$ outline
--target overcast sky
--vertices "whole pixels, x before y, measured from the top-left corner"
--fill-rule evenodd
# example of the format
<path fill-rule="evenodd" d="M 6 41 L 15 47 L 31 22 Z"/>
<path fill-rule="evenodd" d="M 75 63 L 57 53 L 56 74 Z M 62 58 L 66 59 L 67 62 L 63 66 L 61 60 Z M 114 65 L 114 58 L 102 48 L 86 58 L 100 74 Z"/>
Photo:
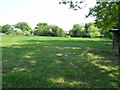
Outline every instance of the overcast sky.
<path fill-rule="evenodd" d="M 80 24 L 89 22 L 93 22 L 94 20 L 95 19 L 90 17 L 86 19 L 85 20 L 85 15 L 87 15 L 89 11 L 89 7 L 94 7 L 95 5 L 96 0 L 86 0 L 87 6 L 87 7 L 81 10 L 75 11 L 74 11 L 71 9 L 69 9 L 69 6 L 65 5 L 60 5 L 59 2 L 61 0 L 0 0 L 0 25 L 3 25 L 8 24 L 13 25 L 17 23 L 18 22 L 26 22 L 33 28 L 39 23 L 48 23 L 48 25 L 52 25 L 50 24 L 56 25 L 64 29 L 65 30 L 70 30 L 74 24 Z"/>

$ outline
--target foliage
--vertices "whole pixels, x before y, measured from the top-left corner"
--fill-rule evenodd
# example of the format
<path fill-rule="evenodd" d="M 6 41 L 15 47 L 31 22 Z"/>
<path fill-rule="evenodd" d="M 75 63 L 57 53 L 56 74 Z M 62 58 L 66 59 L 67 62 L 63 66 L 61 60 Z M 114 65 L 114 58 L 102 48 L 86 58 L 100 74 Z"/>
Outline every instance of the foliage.
<path fill-rule="evenodd" d="M 72 37 L 69 35 L 65 35 L 65 37 L 70 38 Z"/>
<path fill-rule="evenodd" d="M 29 36 L 31 35 L 30 31 L 23 31 L 22 35 Z"/>
<path fill-rule="evenodd" d="M 113 38 L 113 33 L 108 31 L 108 29 L 99 29 L 100 32 L 102 37 Z"/>
<path fill-rule="evenodd" d="M 58 28 L 56 33 L 54 34 L 59 37 L 64 37 L 65 36 L 65 32 L 61 29 L 63 28 Z"/>
<path fill-rule="evenodd" d="M 62 1 L 58 3 L 60 4 L 66 4 L 64 5 L 69 4 L 70 8 L 69 6 L 69 9 L 78 10 L 83 8 L 86 7 L 86 4 L 84 4 L 84 0 L 78 0 L 80 1 L 76 0 L 62 0 Z M 82 4 L 83 4 L 83 5 L 82 6 Z"/>
<path fill-rule="evenodd" d="M 106 37 L 112 38 L 113 36 L 113 34 L 109 32 L 109 29 L 116 28 L 118 28 L 119 25 L 120 27 L 119 22 L 119 18 L 118 14 L 119 16 L 119 11 L 118 6 L 119 8 L 118 4 L 119 6 L 119 2 L 100 2 L 102 3 L 98 2 L 97 1 L 97 5 L 93 8 L 90 9 L 89 14 L 85 17 L 92 16 L 96 17 L 96 21 L 95 19 L 97 27 L 101 29 L 102 34 Z"/>
<path fill-rule="evenodd" d="M 31 27 L 25 22 L 20 22 L 16 24 L 15 27 L 16 28 L 18 28 L 22 30 L 23 31 L 30 31 L 31 29 Z"/>
<path fill-rule="evenodd" d="M 49 29 L 48 25 L 45 23 L 40 23 L 36 25 L 38 27 L 34 28 L 37 30 L 34 31 L 34 35 L 43 36 L 48 36 L 50 32 Z"/>
<path fill-rule="evenodd" d="M 2 32 L 2 26 L 0 24 L 0 32 Z"/>
<path fill-rule="evenodd" d="M 112 26 L 118 26 L 119 22 L 118 21 L 118 14 L 119 16 L 118 11 L 119 13 L 118 7 L 118 3 L 116 2 L 100 2 L 102 3 L 98 2 L 97 1 L 97 5 L 93 8 L 90 9 L 89 14 L 85 17 L 92 16 L 96 17 L 96 23 L 98 28 L 106 29 L 110 29 L 114 27 Z"/>
<path fill-rule="evenodd" d="M 58 36 L 58 32 L 57 34 L 59 27 L 55 25 L 50 25 L 49 28 L 52 33 L 52 36 Z"/>
<path fill-rule="evenodd" d="M 36 29 L 39 27 L 44 27 L 49 25 L 46 23 L 38 23 L 35 28 Z"/>
<path fill-rule="evenodd" d="M 57 27 L 59 26 L 54 25 L 50 25 L 50 27 L 49 27 L 54 37 L 55 36 L 60 37 L 65 36 L 65 31 L 61 28 Z"/>
<path fill-rule="evenodd" d="M 3 26 L 2 29 L 7 35 L 25 35 L 26 36 L 33 35 L 34 30 L 31 29 L 26 22 L 20 22 L 15 25 L 10 25 L 8 24 Z"/>
<path fill-rule="evenodd" d="M 5 25 L 3 25 L 2 28 L 2 32 L 5 33 L 9 31 L 11 27 L 11 25 L 7 24 Z"/>
<path fill-rule="evenodd" d="M 100 35 L 100 31 L 99 33 L 98 28 L 92 25 L 88 28 L 88 33 L 86 34 L 92 38 L 99 37 Z"/>
<path fill-rule="evenodd" d="M 65 33 L 62 29 L 55 25 L 49 25 L 48 27 L 47 23 L 40 23 L 35 26 L 37 26 L 35 31 L 34 34 L 34 35 L 43 36 L 53 36 L 60 37 L 65 36 Z"/>
<path fill-rule="evenodd" d="M 97 2 L 96 6 L 94 8 L 90 8 L 89 14 L 87 15 L 86 16 L 86 17 L 91 16 L 97 17 L 96 18 L 96 23 L 98 28 L 106 29 L 109 28 L 109 29 L 113 28 L 113 26 L 119 27 L 120 26 L 119 22 L 120 22 L 119 16 L 120 16 L 119 8 L 120 10 L 120 0 L 118 3 L 116 0 L 116 2 L 113 0 L 107 0 L 106 2 L 102 2 L 101 0 L 101 2 Z M 75 8 L 78 7 L 82 7 L 82 3 L 86 4 L 85 3 L 84 0 L 74 0 L 76 1 L 72 0 L 61 0 L 60 4 L 69 4 L 69 7 L 74 10 L 74 9 L 77 10 L 79 10 Z"/>
<path fill-rule="evenodd" d="M 5 33 L 8 35 L 23 35 L 23 32 L 13 31 L 10 30 Z"/>
<path fill-rule="evenodd" d="M 120 1 L 116 2 L 118 1 L 115 2 L 114 0 L 108 0 L 105 2 L 101 2 L 103 1 L 97 2 L 97 3 L 95 7 L 94 8 L 90 8 L 89 14 L 85 16 L 87 17 L 91 16 L 96 17 L 96 18 L 95 22 L 97 27 L 100 29 L 104 30 L 104 32 L 102 31 L 104 34 L 102 34 L 106 37 L 113 37 L 113 33 L 112 35 L 109 31 L 109 29 L 116 28 L 120 28 L 120 22 L 119 24 L 120 20 L 120 10 L 119 12 L 120 8 Z M 74 10 L 74 9 L 77 10 L 79 10 L 75 8 L 78 6 L 81 7 L 82 5 L 81 3 L 85 2 L 84 1 L 85 0 L 79 0 L 76 2 L 78 3 L 74 3 L 77 1 L 75 0 L 76 1 L 72 0 L 70 1 L 68 0 L 62 0 L 60 4 L 65 4 L 65 5 L 69 3 L 70 3 L 69 7 Z M 79 3 L 78 2 L 79 2 L 81 1 L 83 2 Z"/>
<path fill-rule="evenodd" d="M 33 31 L 32 30 L 30 31 L 24 31 L 14 28 L 12 31 L 11 29 L 5 33 L 8 35 L 23 35 L 28 36 L 33 35 Z"/>
<path fill-rule="evenodd" d="M 73 25 L 72 31 L 71 29 L 70 31 L 70 35 L 76 37 L 82 37 L 84 35 L 83 26 L 78 24 L 77 24 Z"/>
<path fill-rule="evenodd" d="M 85 23 L 84 29 L 86 34 L 87 32 L 88 34 L 88 28 L 92 25 L 96 26 L 95 25 L 95 24 L 91 22 L 87 23 Z"/>

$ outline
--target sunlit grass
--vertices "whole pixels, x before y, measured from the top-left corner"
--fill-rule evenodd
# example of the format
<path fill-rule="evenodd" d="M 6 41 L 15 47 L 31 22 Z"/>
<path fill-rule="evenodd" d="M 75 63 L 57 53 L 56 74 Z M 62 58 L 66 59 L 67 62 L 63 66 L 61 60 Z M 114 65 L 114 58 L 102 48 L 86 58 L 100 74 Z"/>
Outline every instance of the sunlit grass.
<path fill-rule="evenodd" d="M 111 54 L 112 40 L 106 39 L 102 39 L 98 38 L 94 39 L 88 38 L 76 38 L 54 37 L 49 37 L 27 36 L 3 36 L 2 47 L 2 51 L 3 73 L 3 88 L 48 88 L 57 87 L 62 88 L 66 87 L 77 88 L 118 88 L 118 77 L 116 76 L 120 75 L 118 72 L 118 64 L 117 57 Z M 108 44 L 110 45 L 105 45 Z"/>

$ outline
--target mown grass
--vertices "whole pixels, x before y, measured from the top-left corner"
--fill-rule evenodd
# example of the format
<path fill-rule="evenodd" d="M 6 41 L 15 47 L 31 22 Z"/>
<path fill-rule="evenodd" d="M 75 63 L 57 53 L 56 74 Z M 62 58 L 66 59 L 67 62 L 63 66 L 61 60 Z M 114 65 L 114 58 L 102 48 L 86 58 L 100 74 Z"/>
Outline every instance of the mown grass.
<path fill-rule="evenodd" d="M 112 40 L 105 39 L 101 39 L 97 38 L 98 39 L 82 38 L 75 38 L 53 37 L 49 37 L 27 36 L 3 36 L 2 47 L 2 60 L 3 68 L 2 66 L 3 72 L 3 82 L 2 84 L 3 88 L 56 88 L 62 88 L 66 87 L 73 88 L 118 88 L 118 78 L 117 76 L 119 75 L 118 70 L 118 64 L 117 57 L 113 55 L 112 56 L 111 50 L 112 44 Z"/>

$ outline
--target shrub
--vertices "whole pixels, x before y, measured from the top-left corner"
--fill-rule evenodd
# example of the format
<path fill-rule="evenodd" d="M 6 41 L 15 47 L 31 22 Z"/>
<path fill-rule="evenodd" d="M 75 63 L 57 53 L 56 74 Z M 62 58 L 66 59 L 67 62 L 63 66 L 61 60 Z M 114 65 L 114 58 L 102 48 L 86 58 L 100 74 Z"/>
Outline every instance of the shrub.
<path fill-rule="evenodd" d="M 23 35 L 28 36 L 32 35 L 31 34 L 29 31 L 25 31 L 24 30 Z"/>
<path fill-rule="evenodd" d="M 14 31 L 9 30 L 9 31 L 5 33 L 8 35 L 22 35 L 23 33 L 22 32 Z"/>
<path fill-rule="evenodd" d="M 9 31 L 5 33 L 8 35 L 23 35 L 28 36 L 32 35 L 30 31 L 17 31 L 9 30 Z"/>
<path fill-rule="evenodd" d="M 5 33 L 8 35 L 16 35 L 16 32 L 14 31 L 9 31 Z"/>
<path fill-rule="evenodd" d="M 5 33 L 9 31 L 11 27 L 11 25 L 7 24 L 3 26 L 2 27 L 2 33 Z"/>
<path fill-rule="evenodd" d="M 92 38 L 99 37 L 100 35 L 100 31 L 99 33 L 98 28 L 92 25 L 88 28 L 88 33 L 86 34 Z"/>
<path fill-rule="evenodd" d="M 38 27 L 37 26 L 35 32 L 34 30 L 34 35 L 43 36 L 52 36 L 61 37 L 65 36 L 65 33 L 63 29 L 62 31 L 62 28 L 57 27 L 59 26 L 51 25 L 52 26 L 44 25 L 46 26 L 42 25 Z"/>
<path fill-rule="evenodd" d="M 65 35 L 65 37 L 70 38 L 72 36 L 68 35 Z"/>
<path fill-rule="evenodd" d="M 2 31 L 2 26 L 0 26 L 0 34 Z"/>

